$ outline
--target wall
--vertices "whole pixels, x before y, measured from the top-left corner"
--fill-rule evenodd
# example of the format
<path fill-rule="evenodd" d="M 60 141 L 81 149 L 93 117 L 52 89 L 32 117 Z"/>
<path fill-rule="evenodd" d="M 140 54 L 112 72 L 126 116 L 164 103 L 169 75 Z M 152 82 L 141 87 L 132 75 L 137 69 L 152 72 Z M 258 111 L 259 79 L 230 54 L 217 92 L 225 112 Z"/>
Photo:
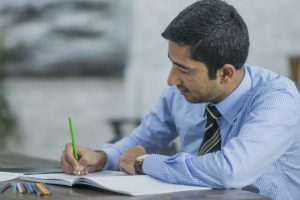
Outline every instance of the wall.
<path fill-rule="evenodd" d="M 135 0 L 133 9 L 134 15 L 133 21 L 134 25 L 131 50 L 131 56 L 127 73 L 127 99 L 131 111 L 131 115 L 142 115 L 150 109 L 159 96 L 161 92 L 166 86 L 166 81 L 171 65 L 167 57 L 167 42 L 159 35 L 173 18 L 184 8 L 195 0 L 166 0 L 162 1 L 158 0 L 147 1 Z M 245 0 L 241 1 L 237 0 L 228 0 L 227 2 L 231 4 L 236 8 L 247 23 L 250 35 L 250 51 L 247 63 L 264 67 L 273 70 L 281 75 L 289 76 L 289 71 L 287 57 L 292 54 L 300 54 L 300 15 L 298 14 L 300 6 L 300 1 L 296 0 L 289 0 L 283 1 L 275 0 Z"/>
<path fill-rule="evenodd" d="M 139 116 L 147 112 L 154 104 L 166 85 L 166 79 L 171 65 L 167 57 L 167 42 L 161 38 L 160 34 L 177 13 L 195 1 L 189 0 L 153 0 L 149 1 L 141 0 L 132 0 L 131 11 L 128 15 L 132 16 L 132 24 L 127 25 L 132 32 L 130 43 L 130 58 L 126 70 L 125 79 L 107 78 L 100 77 L 96 78 L 72 78 L 34 79 L 6 78 L 4 82 L 8 100 L 17 117 L 22 140 L 20 145 L 11 144 L 9 150 L 35 156 L 58 159 L 65 143 L 70 141 L 67 119 L 68 116 L 72 116 L 76 136 L 78 144 L 95 148 L 113 138 L 113 132 L 109 125 L 108 120 L 113 118 Z M 300 5 L 300 1 L 295 0 L 277 1 L 266 0 L 262 1 L 254 0 L 230 0 L 244 18 L 249 27 L 251 44 L 248 63 L 260 65 L 284 75 L 288 75 L 287 55 L 300 53 L 300 16 L 298 12 Z"/>

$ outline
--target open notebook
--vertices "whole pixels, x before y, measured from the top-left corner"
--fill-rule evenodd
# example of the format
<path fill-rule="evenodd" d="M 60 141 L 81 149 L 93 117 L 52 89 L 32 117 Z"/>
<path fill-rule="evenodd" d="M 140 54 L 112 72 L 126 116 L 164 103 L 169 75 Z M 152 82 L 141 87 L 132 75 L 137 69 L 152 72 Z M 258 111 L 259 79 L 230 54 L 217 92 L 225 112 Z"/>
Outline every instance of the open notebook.
<path fill-rule="evenodd" d="M 111 191 L 119 193 L 124 194 L 135 196 L 140 195 L 161 194 L 165 193 L 185 191 L 198 190 L 207 190 L 211 188 L 193 186 L 173 184 L 167 183 L 151 177 L 146 175 L 128 175 L 122 172 L 116 171 L 110 171 L 106 170 L 108 171 L 103 171 L 89 174 L 84 176 L 74 176 L 61 173 L 42 174 L 24 175 L 20 176 L 21 180 L 37 182 L 41 182 L 51 184 L 63 185 L 68 186 L 72 186 L 76 184 L 80 184 L 87 185 Z"/>

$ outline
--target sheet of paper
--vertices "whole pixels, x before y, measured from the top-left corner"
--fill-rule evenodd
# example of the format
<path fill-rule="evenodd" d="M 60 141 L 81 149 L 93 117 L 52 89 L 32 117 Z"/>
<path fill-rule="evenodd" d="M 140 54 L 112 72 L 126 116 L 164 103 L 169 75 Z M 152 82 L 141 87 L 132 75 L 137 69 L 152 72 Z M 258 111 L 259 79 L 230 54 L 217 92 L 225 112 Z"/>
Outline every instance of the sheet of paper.
<path fill-rule="evenodd" d="M 185 185 L 173 184 L 167 183 L 146 175 L 134 175 L 132 176 L 117 176 L 89 177 L 89 179 L 105 188 L 105 189 L 117 192 L 134 196 L 142 195 L 159 194 L 174 192 L 188 191 L 197 190 L 208 190 L 212 188 Z"/>
<path fill-rule="evenodd" d="M 54 173 L 52 174 L 32 174 L 21 176 L 20 177 L 21 180 L 38 182 L 42 182 L 52 184 L 57 184 L 69 186 L 72 186 L 73 182 L 79 177 L 62 173 L 57 173 L 59 174 Z"/>
<path fill-rule="evenodd" d="M 24 174 L 18 173 L 3 172 L 0 171 L 0 182 L 11 180 L 17 178 L 22 175 Z"/>

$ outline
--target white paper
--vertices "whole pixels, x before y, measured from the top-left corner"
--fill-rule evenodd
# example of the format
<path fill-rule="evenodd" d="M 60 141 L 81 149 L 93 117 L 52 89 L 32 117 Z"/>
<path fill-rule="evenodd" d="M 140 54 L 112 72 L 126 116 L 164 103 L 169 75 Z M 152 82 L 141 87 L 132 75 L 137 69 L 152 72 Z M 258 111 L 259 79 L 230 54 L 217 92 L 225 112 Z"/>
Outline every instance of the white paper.
<path fill-rule="evenodd" d="M 77 183 L 88 185 L 124 194 L 135 196 L 141 195 L 160 194 L 174 192 L 188 191 L 195 190 L 207 190 L 212 188 L 193 186 L 183 185 L 166 183 L 155 178 L 151 177 L 147 175 L 128 175 L 122 172 L 110 171 L 102 171 L 100 172 L 93 173 L 83 176 L 76 176 L 59 173 L 60 174 L 49 174 L 29 175 L 25 175 L 20 177 L 20 179 L 25 180 L 40 182 L 56 184 L 67 185 L 71 186 L 72 184 Z"/>
<path fill-rule="evenodd" d="M 194 186 L 174 184 L 167 183 L 152 177 L 145 175 L 131 175 L 129 176 L 114 176 L 108 177 L 110 176 L 98 177 L 90 177 L 89 179 L 103 188 L 108 190 L 130 195 L 135 196 L 142 195 L 161 194 L 166 193 L 186 191 L 199 190 L 207 190 L 211 188 Z"/>
<path fill-rule="evenodd" d="M 11 180 L 12 180 L 19 177 L 20 176 L 24 174 L 19 173 L 2 172 L 0 172 L 0 173 L 0 182 Z"/>

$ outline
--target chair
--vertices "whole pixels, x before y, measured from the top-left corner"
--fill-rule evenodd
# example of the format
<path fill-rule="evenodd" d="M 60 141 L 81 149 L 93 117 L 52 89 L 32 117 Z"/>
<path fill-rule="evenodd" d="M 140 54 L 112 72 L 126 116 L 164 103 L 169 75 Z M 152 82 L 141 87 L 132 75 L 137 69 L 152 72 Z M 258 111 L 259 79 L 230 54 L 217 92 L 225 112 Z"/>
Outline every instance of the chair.
<path fill-rule="evenodd" d="M 300 69 L 300 55 L 293 55 L 295 56 L 290 56 L 289 58 L 290 72 L 290 76 L 291 78 L 295 83 L 299 90 L 300 87 L 299 82 L 300 82 L 299 78 L 300 80 L 300 73 L 299 75 Z"/>

